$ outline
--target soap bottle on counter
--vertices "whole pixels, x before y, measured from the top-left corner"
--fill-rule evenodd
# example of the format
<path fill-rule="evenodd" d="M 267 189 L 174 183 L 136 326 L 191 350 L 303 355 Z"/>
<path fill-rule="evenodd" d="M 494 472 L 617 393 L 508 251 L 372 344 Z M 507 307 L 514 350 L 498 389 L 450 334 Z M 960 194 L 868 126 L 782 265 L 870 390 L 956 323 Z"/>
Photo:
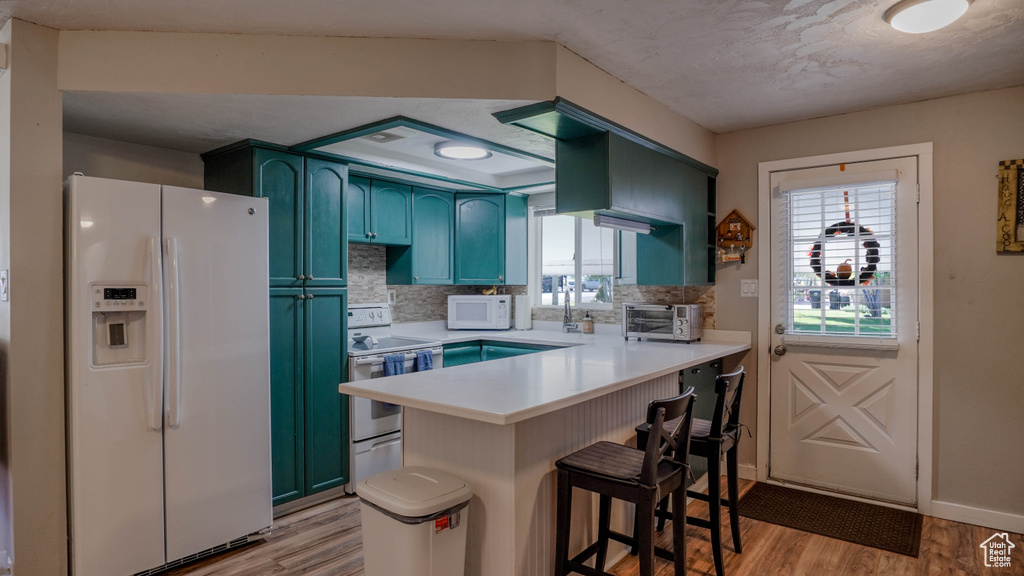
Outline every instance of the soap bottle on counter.
<path fill-rule="evenodd" d="M 583 334 L 594 334 L 594 321 L 590 315 L 588 310 L 582 322 L 583 330 Z"/>

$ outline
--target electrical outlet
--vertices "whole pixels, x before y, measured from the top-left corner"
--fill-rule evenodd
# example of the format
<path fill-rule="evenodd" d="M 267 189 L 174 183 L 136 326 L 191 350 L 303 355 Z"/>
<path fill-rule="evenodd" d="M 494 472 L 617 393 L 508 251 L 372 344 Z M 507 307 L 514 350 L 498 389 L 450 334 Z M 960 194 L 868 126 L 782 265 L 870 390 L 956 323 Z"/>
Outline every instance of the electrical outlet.
<path fill-rule="evenodd" d="M 388 304 L 391 305 L 395 305 L 397 299 L 396 294 L 396 290 L 394 289 L 390 289 L 387 291 L 388 297 Z"/>
<path fill-rule="evenodd" d="M 0 270 L 0 301 L 8 301 L 9 299 L 8 274 L 8 270 Z"/>
<path fill-rule="evenodd" d="M 754 279 L 750 280 L 741 280 L 741 297 L 757 297 L 758 293 L 758 280 Z"/>

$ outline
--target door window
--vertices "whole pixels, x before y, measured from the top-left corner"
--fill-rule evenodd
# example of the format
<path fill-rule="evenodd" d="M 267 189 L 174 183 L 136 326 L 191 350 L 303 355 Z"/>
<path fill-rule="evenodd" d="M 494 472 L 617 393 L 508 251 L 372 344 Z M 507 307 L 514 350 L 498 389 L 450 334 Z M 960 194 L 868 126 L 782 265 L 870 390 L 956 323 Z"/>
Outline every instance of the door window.
<path fill-rule="evenodd" d="M 785 264 L 779 272 L 789 295 L 783 301 L 782 317 L 787 319 L 786 330 L 789 334 L 888 337 L 896 337 L 897 328 L 894 292 L 897 280 L 895 256 L 896 181 L 883 181 L 854 184 L 841 187 L 831 186 L 784 191 L 780 200 L 788 237 Z"/>

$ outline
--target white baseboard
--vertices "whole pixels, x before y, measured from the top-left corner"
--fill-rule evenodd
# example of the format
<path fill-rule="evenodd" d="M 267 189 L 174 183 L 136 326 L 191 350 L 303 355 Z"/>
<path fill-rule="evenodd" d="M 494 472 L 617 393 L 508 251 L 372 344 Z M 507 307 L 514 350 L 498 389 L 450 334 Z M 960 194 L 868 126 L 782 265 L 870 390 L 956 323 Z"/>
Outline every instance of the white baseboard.
<path fill-rule="evenodd" d="M 932 500 L 931 505 L 931 515 L 935 517 L 984 527 L 1002 531 L 1008 531 L 1018 533 L 1024 533 L 1024 515 L 1020 515 L 984 509 L 954 503 Z"/>
<path fill-rule="evenodd" d="M 755 465 L 751 464 L 740 464 L 737 468 L 738 477 L 742 479 L 754 481 L 758 480 L 757 479 L 757 469 Z"/>

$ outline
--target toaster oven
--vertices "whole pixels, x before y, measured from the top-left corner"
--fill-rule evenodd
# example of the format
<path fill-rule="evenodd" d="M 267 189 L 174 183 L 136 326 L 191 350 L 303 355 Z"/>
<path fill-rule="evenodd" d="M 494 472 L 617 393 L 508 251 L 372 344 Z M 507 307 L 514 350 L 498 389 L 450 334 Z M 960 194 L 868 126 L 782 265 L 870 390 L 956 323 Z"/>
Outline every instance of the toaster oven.
<path fill-rule="evenodd" d="M 624 339 L 634 337 L 639 340 L 648 339 L 691 342 L 698 341 L 703 337 L 703 304 L 687 304 L 663 305 L 640 303 L 622 303 L 622 328 Z"/>

